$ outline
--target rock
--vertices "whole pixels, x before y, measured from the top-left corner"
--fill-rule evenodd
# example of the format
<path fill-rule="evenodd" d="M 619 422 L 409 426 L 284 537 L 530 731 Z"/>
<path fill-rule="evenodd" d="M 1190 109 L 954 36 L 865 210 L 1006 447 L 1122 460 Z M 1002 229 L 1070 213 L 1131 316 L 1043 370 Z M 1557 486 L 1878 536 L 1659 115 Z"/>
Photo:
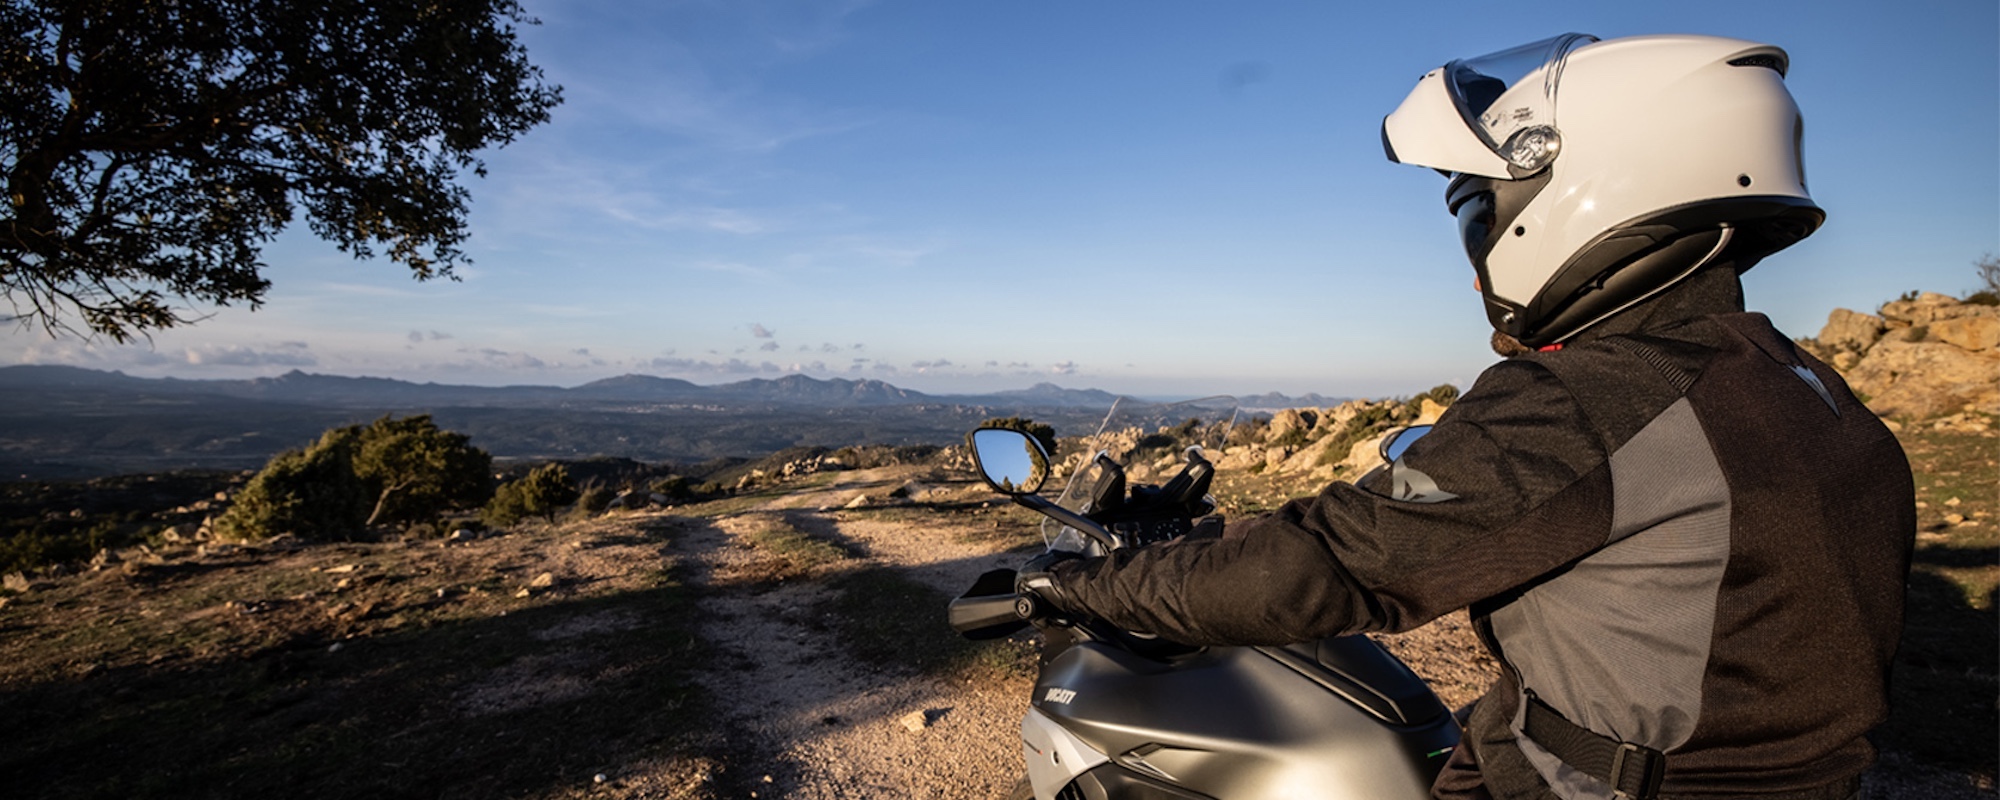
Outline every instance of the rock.
<path fill-rule="evenodd" d="M 907 730 L 914 732 L 922 732 L 930 725 L 930 717 L 926 711 L 920 710 L 908 713 L 899 718 L 898 722 Z"/>
<path fill-rule="evenodd" d="M 1991 420 L 1983 415 L 1967 412 L 1936 420 L 1932 426 L 1934 430 L 1959 433 L 1984 433 L 1991 428 Z"/>
<path fill-rule="evenodd" d="M 90 569 L 94 571 L 100 571 L 108 566 L 122 563 L 122 559 L 114 552 L 108 548 L 99 550 L 89 563 Z"/>
<path fill-rule="evenodd" d="M 1421 401 L 1419 417 L 1412 425 L 1434 424 L 1448 408 L 1429 397 L 1424 397 Z"/>
<path fill-rule="evenodd" d="M 1272 416 L 1264 441 L 1274 441 L 1293 431 L 1298 431 L 1303 434 L 1310 434 L 1318 422 L 1321 414 L 1316 410 L 1305 408 L 1279 410 Z"/>
<path fill-rule="evenodd" d="M 1934 292 L 1926 292 L 1911 300 L 1901 300 L 1885 303 L 1880 309 L 1881 316 L 1887 320 L 1914 325 L 1927 325 L 1938 319 L 1955 316 L 1962 312 L 1954 310 L 1962 305 L 1955 298 Z"/>
<path fill-rule="evenodd" d="M 1944 521 L 1948 524 L 1955 526 L 1966 521 L 1966 517 L 1962 514 L 1952 513 L 1944 515 Z"/>
<path fill-rule="evenodd" d="M 1957 507 L 1962 503 L 1961 498 L 1957 497 L 1951 497 L 1944 502 L 1944 505 L 1948 507 Z"/>
<path fill-rule="evenodd" d="M 352 573 L 358 569 L 358 565 L 351 563 L 324 569 L 323 572 L 331 574 L 337 574 Z"/>
<path fill-rule="evenodd" d="M 1866 403 L 1877 415 L 1925 418 L 1969 406 L 2000 410 L 2000 353 L 1988 355 L 1971 352 L 1950 344 L 1930 341 L 1906 342 L 1889 337 L 1872 347 L 1863 359 L 1844 375 L 1852 388 L 1868 398 Z"/>
<path fill-rule="evenodd" d="M 25 573 L 17 571 L 5 574 L 4 578 L 0 578 L 0 586 L 10 591 L 17 592 L 27 592 L 31 590 L 32 584 Z"/>
<path fill-rule="evenodd" d="M 1972 351 L 2000 351 L 2000 316 L 1980 315 L 1941 320 L 1929 325 L 1929 336 L 1941 342 Z"/>
<path fill-rule="evenodd" d="M 1830 314 L 1826 325 L 1819 334 L 1818 341 L 1821 345 L 1840 351 L 1862 352 L 1873 346 L 1881 337 L 1885 329 L 1885 322 L 1879 317 L 1836 307 Z"/>
<path fill-rule="evenodd" d="M 479 534 L 469 529 L 462 528 L 452 531 L 446 538 L 446 542 L 464 542 L 473 540 L 479 538 Z"/>
<path fill-rule="evenodd" d="M 532 579 L 528 585 L 529 588 L 538 590 L 551 588 L 555 583 L 555 576 L 550 572 L 543 572 Z"/>
<path fill-rule="evenodd" d="M 842 507 L 845 509 L 852 509 L 865 508 L 870 504 L 870 500 L 864 493 L 855 497 Z"/>

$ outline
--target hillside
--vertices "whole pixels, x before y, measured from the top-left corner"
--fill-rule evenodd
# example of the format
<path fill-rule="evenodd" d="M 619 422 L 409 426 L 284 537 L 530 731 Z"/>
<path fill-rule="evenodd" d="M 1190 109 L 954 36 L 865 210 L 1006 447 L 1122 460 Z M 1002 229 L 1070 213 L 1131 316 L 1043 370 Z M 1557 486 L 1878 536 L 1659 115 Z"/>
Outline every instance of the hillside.
<path fill-rule="evenodd" d="M 742 492 L 712 501 L 453 536 L 323 544 L 281 540 L 257 546 L 221 545 L 193 533 L 104 554 L 90 565 L 9 577 L 0 604 L 0 715 L 30 735 L 0 754 L 0 779 L 33 797 L 344 796 L 681 797 L 989 797 L 1010 785 L 1020 768 L 1016 730 L 1032 672 L 1032 639 L 971 646 L 938 623 L 943 603 L 985 569 L 1015 564 L 1041 543 L 1029 513 L 991 498 L 954 447 L 922 462 L 851 470 L 811 452 L 738 467 Z M 1992 798 L 1995 688 L 1994 434 L 1955 421 L 1902 424 L 1921 490 L 1919 566 L 1884 763 L 1869 775 L 1869 798 Z M 1364 465 L 1377 431 L 1442 409 L 1422 400 L 1289 410 L 1232 438 L 1217 496 L 1227 514 L 1255 513 L 1310 485 Z M 1494 674 L 1460 613 L 1385 641 L 1454 705 L 1475 697 Z M 165 511 L 180 520 L 212 511 L 214 499 Z"/>
<path fill-rule="evenodd" d="M 204 522 L 229 502 L 240 474 L 189 472 L 14 486 L 0 507 L 21 524 L 153 532 L 132 543 L 47 568 L 8 574 L 0 585 L 0 714 L 18 734 L 0 754 L 0 785 L 33 798 L 497 796 L 532 798 L 995 797 L 1020 773 L 1018 726 L 1032 678 L 1036 641 L 1025 636 L 974 646 L 940 624 L 943 604 L 985 570 L 1015 565 L 1042 545 L 1035 518 L 974 482 L 961 448 L 788 449 L 764 458 L 714 460 L 697 473 L 723 490 L 703 501 L 645 500 L 657 466 L 615 459 L 571 463 L 578 472 L 635 492 L 627 508 L 499 529 L 382 531 L 369 542 L 228 544 L 209 539 Z M 1864 797 L 1879 800 L 1995 798 L 2000 682 L 2000 435 L 1983 385 L 1946 370 L 1883 366 L 1995 357 L 1935 323 L 1985 314 L 1921 296 L 1857 322 L 1845 311 L 1803 347 L 1845 370 L 1896 431 L 1917 477 L 1918 525 L 1906 630 L 1892 682 L 1892 718 L 1876 737 L 1884 757 L 1866 777 Z M 1285 409 L 1240 423 L 1213 454 L 1221 469 L 1214 494 L 1227 516 L 1254 514 L 1370 467 L 1382 431 L 1437 417 L 1453 394 L 1442 390 L 1405 401 L 1346 401 Z M 1454 707 L 1477 696 L 1495 674 L 1461 612 L 1383 641 Z M 1171 454 L 1183 445 L 1165 430 L 1120 432 L 1121 441 Z M 627 378 L 606 393 L 684 390 L 656 379 Z M 1044 405 L 1089 394 L 1037 386 Z M 1061 430 L 1087 430 L 1097 411 L 1080 411 Z"/>

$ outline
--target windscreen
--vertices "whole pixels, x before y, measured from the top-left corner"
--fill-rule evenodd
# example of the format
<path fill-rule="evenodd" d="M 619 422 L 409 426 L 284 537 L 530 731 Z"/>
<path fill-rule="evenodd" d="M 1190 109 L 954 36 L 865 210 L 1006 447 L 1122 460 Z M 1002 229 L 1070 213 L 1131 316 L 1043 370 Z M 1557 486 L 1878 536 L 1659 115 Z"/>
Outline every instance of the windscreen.
<path fill-rule="evenodd" d="M 1115 402 L 1094 434 L 1060 441 L 1057 470 L 1070 476 L 1057 504 L 1081 514 L 1091 513 L 1091 493 L 1103 473 L 1100 456 L 1123 468 L 1127 485 L 1163 484 L 1184 467 L 1188 447 L 1200 447 L 1212 459 L 1218 457 L 1239 414 L 1234 397 L 1219 396 L 1162 404 L 1122 396 Z M 1087 552 L 1096 547 L 1088 538 L 1053 520 L 1043 521 L 1044 540 L 1051 548 Z"/>

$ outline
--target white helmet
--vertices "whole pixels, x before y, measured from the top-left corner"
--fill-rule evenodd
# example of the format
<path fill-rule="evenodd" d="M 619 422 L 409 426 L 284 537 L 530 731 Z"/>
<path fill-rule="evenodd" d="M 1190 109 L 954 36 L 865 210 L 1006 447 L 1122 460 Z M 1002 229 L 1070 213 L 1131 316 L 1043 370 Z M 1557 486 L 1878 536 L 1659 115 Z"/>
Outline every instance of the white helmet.
<path fill-rule="evenodd" d="M 1452 177 L 1446 200 L 1476 271 L 1492 326 L 1532 347 L 1556 343 L 1672 285 L 1706 264 L 1728 262 L 1740 271 L 1811 234 L 1825 218 L 1806 192 L 1801 154 L 1803 120 L 1783 81 L 1789 59 L 1777 46 L 1706 36 L 1641 36 L 1603 41 L 1581 34 L 1569 34 L 1432 70 L 1382 125 L 1389 160 L 1434 168 Z"/>

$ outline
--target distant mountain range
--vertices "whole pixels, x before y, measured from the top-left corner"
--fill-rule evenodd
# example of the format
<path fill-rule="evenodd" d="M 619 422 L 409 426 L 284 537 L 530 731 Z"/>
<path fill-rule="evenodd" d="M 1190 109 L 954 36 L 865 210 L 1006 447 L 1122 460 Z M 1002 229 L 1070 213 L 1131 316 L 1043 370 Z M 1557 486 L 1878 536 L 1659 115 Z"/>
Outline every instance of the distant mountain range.
<path fill-rule="evenodd" d="M 632 374 L 602 379 L 570 388 L 535 385 L 491 387 L 414 382 L 385 378 L 318 375 L 295 370 L 275 377 L 247 379 L 152 379 L 70 366 L 24 365 L 0 368 L 0 391 L 64 390 L 126 393 L 130 395 L 198 395 L 330 407 L 441 406 L 464 407 L 560 407 L 567 404 L 691 403 L 695 404 L 842 407 L 937 403 L 1002 406 L 1017 404 L 1072 407 L 1109 407 L 1119 395 L 1095 389 L 1071 389 L 1045 382 L 1026 389 L 974 395 L 932 395 L 874 380 L 820 379 L 799 375 L 705 386 L 678 379 Z M 1341 401 L 1316 394 L 1293 397 L 1271 393 L 1237 398 L 1243 408 L 1266 409 L 1333 405 Z"/>
<path fill-rule="evenodd" d="M 727 457 L 757 457 L 789 447 L 864 444 L 946 444 L 986 417 L 1028 416 L 1055 424 L 1062 433 L 1094 425 L 1119 396 L 1097 389 L 1068 389 L 1047 382 L 1022 390 L 973 395 L 930 395 L 875 380 L 819 379 L 798 375 L 706 386 L 671 378 L 628 374 L 571 387 L 537 386 L 483 387 L 290 372 L 276 377 L 241 380 L 153 379 L 67 366 L 26 365 L 0 368 L 0 477 L 59 477 L 197 467 L 250 468 L 285 448 L 302 446 L 327 428 L 389 415 L 431 414 L 441 426 L 466 433 L 498 458 L 537 459 L 615 456 L 655 462 L 688 462 Z M 1273 394 L 1238 399 L 1245 410 L 1328 405 L 1340 402 L 1316 395 L 1294 398 Z"/>

